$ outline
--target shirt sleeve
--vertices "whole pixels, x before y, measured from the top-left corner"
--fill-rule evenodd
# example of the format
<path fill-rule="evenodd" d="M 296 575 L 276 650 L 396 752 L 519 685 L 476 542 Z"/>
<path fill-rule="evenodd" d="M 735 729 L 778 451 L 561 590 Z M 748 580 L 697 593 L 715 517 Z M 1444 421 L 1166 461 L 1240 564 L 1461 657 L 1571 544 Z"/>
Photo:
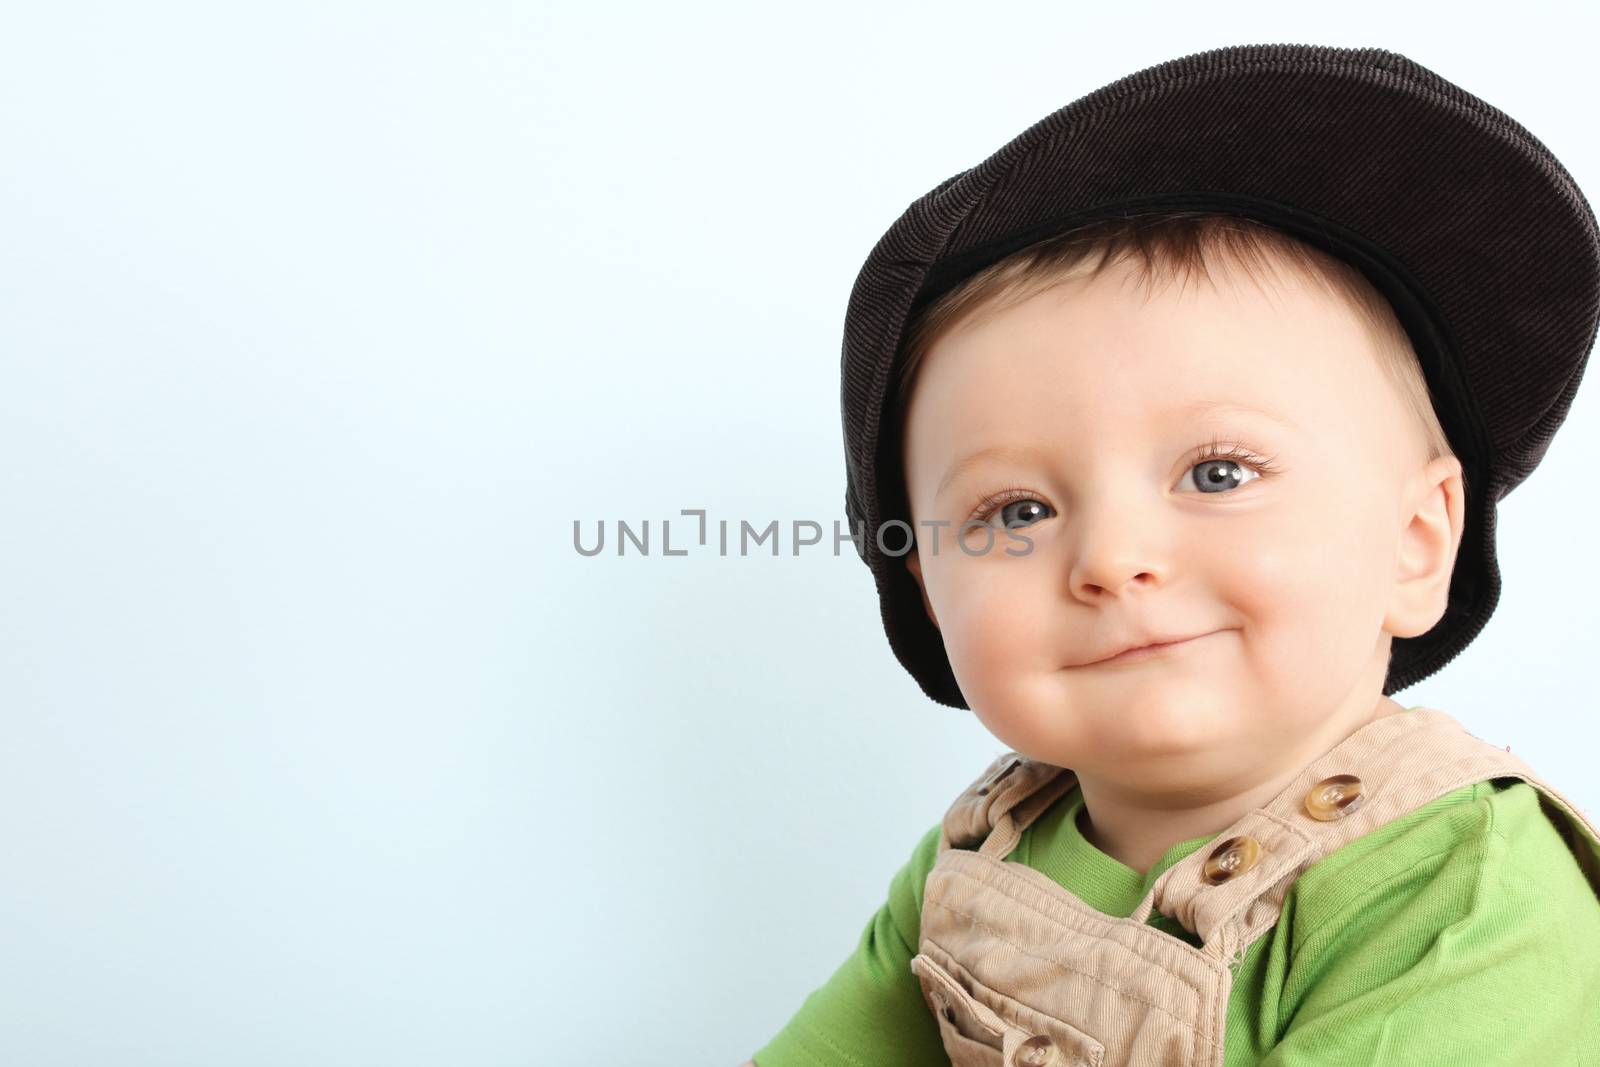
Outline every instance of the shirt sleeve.
<path fill-rule="evenodd" d="M 854 951 L 822 986 L 814 990 L 780 1032 L 752 1057 L 757 1067 L 935 1067 L 949 1064 L 935 1020 L 923 1000 L 920 985 L 909 965 L 920 941 L 920 915 L 925 882 L 937 855 L 940 827 L 938 823 L 922 836 L 907 863 L 892 877 L 886 901 L 869 920 Z"/>
<path fill-rule="evenodd" d="M 1299 998 L 1286 1029 L 1258 1067 L 1327 1067 L 1357 1063 L 1374 1067 L 1558 1067 L 1598 1067 L 1600 1058 L 1600 901 L 1530 784 L 1518 781 L 1486 800 L 1482 829 L 1367 888 L 1296 950 L 1288 977 Z"/>

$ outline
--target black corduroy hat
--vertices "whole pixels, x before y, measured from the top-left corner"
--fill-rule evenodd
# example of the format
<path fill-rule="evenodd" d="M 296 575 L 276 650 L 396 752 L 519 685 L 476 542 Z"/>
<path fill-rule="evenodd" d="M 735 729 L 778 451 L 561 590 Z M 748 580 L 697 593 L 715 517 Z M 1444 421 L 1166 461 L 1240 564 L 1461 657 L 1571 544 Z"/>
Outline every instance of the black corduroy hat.
<path fill-rule="evenodd" d="M 1444 616 L 1427 634 L 1394 639 L 1385 696 L 1440 670 L 1480 633 L 1498 603 L 1501 581 L 1495 553 L 1495 505 L 1537 466 L 1572 403 L 1600 322 L 1600 240 L 1593 211 L 1570 175 L 1541 142 L 1509 116 L 1400 54 L 1380 49 L 1271 44 L 1218 48 L 1148 67 L 1080 98 L 1040 120 L 978 164 L 949 178 L 910 204 L 872 249 L 849 295 L 841 366 L 847 514 L 858 552 L 875 577 L 885 629 L 896 656 L 935 702 L 968 707 L 905 559 L 912 529 L 891 403 L 908 325 L 921 310 L 965 278 L 1026 246 L 1094 221 L 1152 211 L 1191 210 L 1241 215 L 1272 225 L 1355 265 L 1389 299 L 1416 349 L 1437 415 L 1463 468 L 1468 512 Z"/>

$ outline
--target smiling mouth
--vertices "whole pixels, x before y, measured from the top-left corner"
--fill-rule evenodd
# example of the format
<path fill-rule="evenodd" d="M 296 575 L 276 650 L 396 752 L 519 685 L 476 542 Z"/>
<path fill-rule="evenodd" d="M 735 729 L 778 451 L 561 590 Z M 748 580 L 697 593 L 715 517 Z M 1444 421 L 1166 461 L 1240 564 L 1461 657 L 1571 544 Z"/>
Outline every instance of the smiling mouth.
<path fill-rule="evenodd" d="M 1178 641 L 1154 644 L 1128 650 L 1108 658 L 1082 665 L 1089 667 L 1121 665 L 1155 657 L 1171 651 L 1188 646 L 1211 633 L 1207 633 Z"/>

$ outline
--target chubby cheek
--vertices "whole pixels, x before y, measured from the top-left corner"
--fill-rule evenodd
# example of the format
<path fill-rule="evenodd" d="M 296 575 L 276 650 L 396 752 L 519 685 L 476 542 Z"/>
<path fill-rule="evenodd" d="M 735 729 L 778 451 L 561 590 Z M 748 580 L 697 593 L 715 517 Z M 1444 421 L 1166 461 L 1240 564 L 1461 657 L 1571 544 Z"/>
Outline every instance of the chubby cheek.
<path fill-rule="evenodd" d="M 1024 752 L 1030 725 L 1056 696 L 1051 686 L 1064 662 L 1065 649 L 1057 637 L 1061 607 L 1048 596 L 1052 578 L 1033 559 L 962 559 L 948 562 L 938 580 L 935 607 L 944 644 L 955 677 L 969 706 L 991 733 Z"/>
<path fill-rule="evenodd" d="M 1019 584 L 1008 571 L 1019 572 L 1027 568 L 989 560 L 955 560 L 945 566 L 940 601 L 935 603 L 946 650 L 959 683 L 971 703 L 977 690 L 1014 674 L 1029 658 L 1030 646 L 1042 620 L 1038 618 L 1037 596 L 1031 600 L 1012 588 Z"/>
<path fill-rule="evenodd" d="M 1314 712 L 1344 697 L 1370 663 L 1385 609 L 1384 576 L 1393 574 L 1392 552 L 1377 514 L 1360 500 L 1329 499 L 1321 507 L 1295 510 L 1281 523 L 1258 524 L 1231 545 L 1232 568 L 1214 567 L 1219 594 L 1241 618 L 1247 669 L 1269 706 Z"/>

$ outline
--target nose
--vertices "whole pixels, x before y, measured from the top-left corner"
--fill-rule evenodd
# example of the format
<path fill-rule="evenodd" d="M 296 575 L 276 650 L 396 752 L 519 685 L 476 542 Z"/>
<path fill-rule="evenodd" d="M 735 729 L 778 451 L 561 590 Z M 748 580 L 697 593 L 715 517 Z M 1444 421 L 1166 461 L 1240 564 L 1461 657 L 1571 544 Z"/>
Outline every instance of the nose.
<path fill-rule="evenodd" d="M 1069 581 L 1072 595 L 1081 600 L 1090 601 L 1112 595 L 1123 595 L 1131 588 L 1147 587 L 1154 588 L 1162 583 L 1161 572 L 1120 561 L 1108 561 L 1091 565 L 1081 565 L 1074 567 Z"/>
<path fill-rule="evenodd" d="M 1070 539 L 1067 578 L 1071 595 L 1086 602 L 1127 594 L 1132 589 L 1158 587 L 1166 582 L 1170 564 L 1153 533 L 1149 519 L 1141 521 L 1124 511 L 1120 519 L 1106 508 L 1092 516 L 1080 512 L 1076 539 Z"/>

